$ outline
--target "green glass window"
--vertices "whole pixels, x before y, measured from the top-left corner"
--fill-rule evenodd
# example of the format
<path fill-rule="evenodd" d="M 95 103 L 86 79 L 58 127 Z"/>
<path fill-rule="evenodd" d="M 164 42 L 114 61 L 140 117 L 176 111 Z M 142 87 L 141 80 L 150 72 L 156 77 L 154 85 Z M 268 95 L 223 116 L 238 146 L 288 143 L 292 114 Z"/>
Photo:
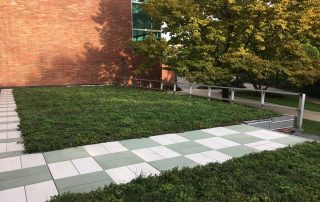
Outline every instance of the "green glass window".
<path fill-rule="evenodd" d="M 133 28 L 133 41 L 140 41 L 144 39 L 150 32 L 154 32 L 157 37 L 160 38 L 161 36 L 161 24 L 155 22 L 148 16 L 143 12 L 141 5 L 144 1 L 145 0 L 133 0 L 132 3 L 132 8 Z"/>

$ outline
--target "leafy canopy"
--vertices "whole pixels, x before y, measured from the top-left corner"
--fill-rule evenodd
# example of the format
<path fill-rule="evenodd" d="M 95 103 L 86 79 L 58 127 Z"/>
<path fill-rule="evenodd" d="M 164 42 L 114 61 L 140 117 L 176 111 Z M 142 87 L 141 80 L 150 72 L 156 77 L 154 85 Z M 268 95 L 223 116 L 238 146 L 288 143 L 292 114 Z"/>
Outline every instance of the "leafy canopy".
<path fill-rule="evenodd" d="M 149 0 L 143 7 L 144 11 L 155 20 L 164 23 L 163 33 L 170 33 L 171 38 L 167 40 L 155 38 L 152 34 L 144 41 L 135 43 L 133 47 L 137 54 L 145 54 L 148 59 L 141 68 L 148 68 L 152 62 L 159 61 L 173 67 L 177 74 L 186 77 L 189 81 L 193 81 L 227 85 L 238 73 L 245 73 L 251 82 L 258 87 L 269 84 L 276 79 L 286 79 L 295 86 L 301 86 L 315 83 L 320 77 L 320 59 L 319 55 L 320 23 L 320 0 L 186 0 Z"/>

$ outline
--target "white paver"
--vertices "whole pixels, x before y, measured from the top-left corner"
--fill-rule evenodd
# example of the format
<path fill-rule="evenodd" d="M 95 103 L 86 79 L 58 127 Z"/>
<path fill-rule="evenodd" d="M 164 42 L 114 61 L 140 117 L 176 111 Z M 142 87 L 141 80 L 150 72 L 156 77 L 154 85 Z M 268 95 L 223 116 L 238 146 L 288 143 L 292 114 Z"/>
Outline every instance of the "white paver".
<path fill-rule="evenodd" d="M 224 139 L 220 137 L 215 137 L 211 138 L 208 138 L 204 139 L 196 140 L 197 143 L 201 144 L 213 149 L 220 149 L 224 148 L 229 147 L 240 145 L 240 144 L 237 143 L 229 140 Z"/>
<path fill-rule="evenodd" d="M 7 143 L 0 143 L 0 153 L 3 153 L 7 151 Z"/>
<path fill-rule="evenodd" d="M 110 152 L 104 147 L 100 144 L 96 144 L 94 145 L 90 145 L 84 146 L 85 150 L 92 156 L 96 156 L 100 155 L 109 154 Z"/>
<path fill-rule="evenodd" d="M 271 143 L 260 145 L 253 147 L 253 148 L 258 150 L 261 151 L 270 151 L 275 150 L 277 149 L 286 147 L 287 146 L 279 143 L 271 142 Z"/>
<path fill-rule="evenodd" d="M 22 168 L 27 168 L 39 166 L 44 165 L 46 165 L 46 163 L 42 153 L 37 153 L 39 154 L 32 154 L 22 155 L 21 158 Z"/>
<path fill-rule="evenodd" d="M 179 156 L 181 156 L 180 154 L 164 146 L 156 146 L 158 147 L 154 147 L 148 148 L 151 150 L 161 156 L 165 158 L 171 158 Z"/>
<path fill-rule="evenodd" d="M 0 159 L 0 173 L 3 172 L 11 171 L 21 169 L 21 163 L 20 156 L 14 156 L 16 157 L 12 157 Z"/>
<path fill-rule="evenodd" d="M 127 151 L 129 150 L 118 142 L 108 142 L 106 143 L 102 143 L 103 146 L 111 153 L 115 153 L 120 152 Z"/>
<path fill-rule="evenodd" d="M 144 149 L 133 150 L 132 152 L 134 153 L 147 162 L 159 160 L 164 159 L 164 157 L 155 152 L 148 148 L 144 148 Z"/>
<path fill-rule="evenodd" d="M 209 157 L 205 155 L 200 153 L 198 153 L 194 154 L 186 155 L 185 157 L 189 158 L 191 160 L 196 161 L 194 162 L 198 163 L 202 165 L 205 165 L 212 162 L 217 162 L 217 160 L 210 158 Z"/>
<path fill-rule="evenodd" d="M 19 131 L 11 131 L 9 132 L 8 133 L 8 139 L 19 138 L 21 137 L 21 132 Z"/>
<path fill-rule="evenodd" d="M 7 152 L 19 151 L 23 151 L 24 149 L 24 145 L 20 143 L 16 142 L 9 142 L 11 143 L 7 143 Z"/>
<path fill-rule="evenodd" d="M 167 145 L 176 143 L 174 141 L 166 137 L 166 135 L 160 135 L 156 136 L 153 136 L 149 138 L 156 142 L 162 145 Z"/>
<path fill-rule="evenodd" d="M 185 142 L 190 141 L 190 140 L 183 137 L 177 134 L 165 134 L 167 135 L 163 135 L 153 136 L 149 138 L 153 140 L 156 142 L 157 142 L 162 145 L 167 145 L 172 144 Z"/>
<path fill-rule="evenodd" d="M 245 134 L 249 135 L 263 139 L 268 140 L 270 140 L 280 138 L 287 137 L 287 135 L 276 132 L 265 130 L 256 130 L 258 131 L 248 132 Z"/>
<path fill-rule="evenodd" d="M 5 140 L 5 139 L 8 139 L 8 135 L 7 135 L 7 132 L 0 132 L 0 140 Z M 1 153 L 1 148 L 0 148 L 0 153 Z M 1 146 L 0 146 L 1 147 Z"/>
<path fill-rule="evenodd" d="M 146 177 L 152 175 L 152 176 L 155 175 L 159 175 L 160 173 L 160 172 L 149 164 L 147 163 L 139 163 L 141 164 L 136 164 L 128 166 L 127 167 L 137 176 L 141 176 L 139 175 Z"/>
<path fill-rule="evenodd" d="M 104 170 L 99 166 L 99 164 L 91 157 L 87 157 L 89 158 L 84 158 L 80 159 L 72 160 L 72 162 L 76 168 L 79 172 L 81 174 L 85 174 L 100 171 Z"/>
<path fill-rule="evenodd" d="M 54 179 L 58 179 L 68 177 L 79 175 L 78 171 L 76 169 L 71 162 L 72 161 L 64 161 L 56 163 L 48 164 L 48 166 Z"/>
<path fill-rule="evenodd" d="M 202 154 L 206 155 L 204 156 L 208 156 L 208 157 L 217 161 L 220 163 L 222 163 L 230 159 L 232 159 L 232 157 L 217 151 L 213 150 L 213 151 L 202 152 Z"/>
<path fill-rule="evenodd" d="M 53 181 L 51 180 L 52 181 L 47 181 L 39 183 L 26 186 L 25 185 L 25 189 L 27 200 L 29 202 L 42 202 L 50 200 L 51 197 L 59 194 L 58 193 L 58 192 L 55 185 Z"/>
<path fill-rule="evenodd" d="M 212 134 L 216 136 L 223 136 L 228 135 L 237 134 L 240 132 L 236 131 L 226 128 L 222 127 L 218 127 L 216 128 L 204 129 L 201 131 Z"/>
<path fill-rule="evenodd" d="M 133 172 L 127 167 L 120 167 L 118 168 L 117 168 L 106 170 L 107 174 L 118 184 L 127 183 L 136 178 L 137 177 L 134 172 Z"/>
<path fill-rule="evenodd" d="M 1 191 L 0 192 L 0 201 L 3 202 L 26 202 L 25 190 L 23 186 L 22 187 L 12 188 L 14 189 L 9 189 Z"/>

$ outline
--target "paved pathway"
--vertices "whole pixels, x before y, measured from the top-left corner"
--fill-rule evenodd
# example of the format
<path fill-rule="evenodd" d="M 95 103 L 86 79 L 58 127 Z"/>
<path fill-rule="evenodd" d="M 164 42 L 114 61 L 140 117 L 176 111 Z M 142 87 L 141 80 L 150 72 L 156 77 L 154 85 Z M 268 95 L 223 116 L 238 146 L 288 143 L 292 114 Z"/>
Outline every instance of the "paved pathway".
<path fill-rule="evenodd" d="M 275 111 L 282 114 L 297 116 L 297 108 L 284 106 L 266 102 L 265 104 L 265 108 L 268 109 Z M 260 105 L 259 101 L 257 101 L 240 97 L 235 97 L 235 103 L 256 107 L 260 107 Z M 320 122 L 320 112 L 317 112 L 308 110 L 304 110 L 304 119 L 306 119 Z M 193 89 L 192 94 L 197 96 L 206 97 L 207 97 L 208 93 L 208 89 Z M 214 98 L 221 99 L 221 94 L 220 90 L 213 90 L 211 96 Z M 181 88 L 182 86 L 182 91 L 177 93 L 180 94 L 188 94 L 189 92 L 189 87 L 187 86 L 180 85 Z"/>
<path fill-rule="evenodd" d="M 217 162 L 221 163 L 234 157 L 239 157 L 249 153 L 267 150 L 272 150 L 307 141 L 307 139 L 261 129 L 245 125 L 240 125 L 199 130 L 182 133 L 153 136 L 149 138 L 135 139 L 82 146 L 56 151 L 32 154 L 20 154 L 22 147 L 18 145 L 19 151 L 11 151 L 8 141 L 17 140 L 18 136 L 11 136 L 11 131 L 20 134 L 16 131 L 18 122 L 17 116 L 13 111 L 14 101 L 10 91 L 2 91 L 0 100 L 7 110 L 1 115 L 5 121 L 1 125 L 2 148 L 0 152 L 0 202 L 7 202 L 38 202 L 46 201 L 51 196 L 68 192 L 87 192 L 112 183 L 126 183 L 139 176 L 159 175 L 161 171 L 174 168 L 191 167 L 202 165 L 212 162 Z M 15 127 L 11 127 L 10 117 L 15 117 Z"/>

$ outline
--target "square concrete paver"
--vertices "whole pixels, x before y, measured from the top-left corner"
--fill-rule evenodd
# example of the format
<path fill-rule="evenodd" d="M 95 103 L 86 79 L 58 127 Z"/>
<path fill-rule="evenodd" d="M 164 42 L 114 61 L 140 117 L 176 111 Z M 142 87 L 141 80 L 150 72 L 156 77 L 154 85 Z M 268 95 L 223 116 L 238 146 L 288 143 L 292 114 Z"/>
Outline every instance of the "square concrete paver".
<path fill-rule="evenodd" d="M 252 153 L 257 152 L 259 151 L 255 149 L 247 146 L 242 145 L 231 147 L 220 149 L 218 151 L 223 153 L 232 157 L 239 157 Z"/>
<path fill-rule="evenodd" d="M 191 141 L 190 140 L 177 134 L 165 134 L 167 135 L 151 136 L 150 139 L 151 139 L 158 143 L 162 145 L 166 145 L 178 143 L 185 142 Z"/>
<path fill-rule="evenodd" d="M 95 156 L 107 154 L 111 153 L 106 149 L 106 148 L 101 145 L 103 144 L 97 144 L 93 145 L 90 145 L 84 146 L 84 148 L 91 156 Z"/>
<path fill-rule="evenodd" d="M 201 152 L 212 150 L 208 147 L 195 142 L 185 142 L 183 143 L 176 144 L 170 145 L 165 146 L 172 150 L 183 155 L 186 155 Z"/>
<path fill-rule="evenodd" d="M 104 171 L 101 171 L 97 172 L 86 174 L 79 175 L 55 180 L 56 184 L 60 194 L 70 191 L 71 192 L 77 192 L 75 193 L 82 192 L 89 192 L 99 187 L 104 187 L 102 186 L 108 185 L 114 182 L 108 174 Z"/>
<path fill-rule="evenodd" d="M 64 162 L 60 162 L 49 164 L 48 164 L 50 171 L 54 179 L 57 179 L 69 177 L 77 175 L 79 175 L 79 173 L 72 163 L 70 162 L 72 161 L 62 161 Z"/>
<path fill-rule="evenodd" d="M 201 130 L 201 131 L 209 133 L 215 136 L 223 136 L 235 134 L 239 133 L 240 132 L 236 131 L 226 128 L 222 127 L 218 127 L 216 128 L 205 129 Z"/>
<path fill-rule="evenodd" d="M 47 181 L 35 184 L 25 186 L 26 197 L 28 202 L 42 202 L 50 200 L 51 197 L 57 195 L 58 193 L 58 192 L 54 183 L 54 181 L 50 180 L 51 181 Z"/>
<path fill-rule="evenodd" d="M 95 160 L 92 157 L 89 157 L 85 158 L 72 160 L 73 165 L 76 167 L 77 171 L 81 174 L 85 174 L 94 172 L 101 171 L 103 170 Z"/>
<path fill-rule="evenodd" d="M 214 135 L 198 130 L 196 131 L 191 131 L 183 133 L 180 133 L 179 135 L 184 137 L 190 140 L 194 140 L 192 141 L 196 140 L 208 138 L 214 137 Z"/>
<path fill-rule="evenodd" d="M 286 137 L 287 135 L 281 133 L 265 130 L 258 130 L 256 131 L 248 132 L 245 134 L 249 135 L 259 138 L 266 140 L 270 140 L 280 138 Z"/>
<path fill-rule="evenodd" d="M 139 157 L 135 154 L 130 151 L 125 151 L 127 152 L 122 152 L 110 154 L 103 155 L 94 157 L 95 161 L 104 169 L 108 169 L 125 166 L 133 164 L 141 163 L 145 162 L 144 160 Z"/>
<path fill-rule="evenodd" d="M 240 144 L 246 144 L 254 142 L 256 142 L 264 140 L 264 139 L 259 138 L 254 136 L 244 134 L 240 133 L 242 134 L 237 134 L 225 136 L 223 138 Z"/>
<path fill-rule="evenodd" d="M 121 144 L 125 147 L 130 150 L 133 150 L 138 149 L 151 147 L 160 146 L 160 144 L 148 138 L 143 138 L 139 139 L 135 139 L 120 141 Z"/>
<path fill-rule="evenodd" d="M 3 173 L 0 173 L 0 190 L 4 190 L 27 185 L 38 183 L 50 180 L 52 180 L 52 177 L 49 170 L 47 165 L 43 165 L 45 166 L 41 166 L 23 169 L 15 170 Z"/>
<path fill-rule="evenodd" d="M 4 158 L 0 159 L 0 173 L 11 171 L 13 170 L 17 170 L 22 168 L 21 163 L 20 156 L 16 156 L 14 157 Z"/>
<path fill-rule="evenodd" d="M 32 154 L 22 155 L 21 158 L 22 168 L 27 168 L 39 166 L 44 165 L 46 165 L 46 163 L 42 153 L 37 153 L 39 154 Z"/>
<path fill-rule="evenodd" d="M 203 155 L 207 156 L 212 159 L 218 161 L 216 162 L 222 163 L 232 158 L 231 156 L 225 154 L 218 151 L 212 150 L 213 151 L 202 152 Z"/>
<path fill-rule="evenodd" d="M 18 187 L 6 190 L 0 191 L 0 201 L 3 202 L 27 202 L 25 194 L 25 190 L 23 186 L 22 187 Z"/>
<path fill-rule="evenodd" d="M 312 141 L 304 138 L 293 136 L 288 136 L 286 137 L 280 138 L 272 140 L 272 142 L 275 142 L 286 145 L 292 145 L 302 143 L 308 141 Z"/>
<path fill-rule="evenodd" d="M 180 157 L 177 157 L 166 159 L 155 161 L 150 162 L 149 164 L 155 168 L 160 171 L 167 170 L 168 170 L 178 167 L 176 168 L 180 169 L 184 167 L 193 167 L 198 165 L 197 163 L 183 156 L 178 156 Z"/>
<path fill-rule="evenodd" d="M 222 148 L 236 146 L 241 144 L 219 137 L 212 137 L 214 138 L 210 138 L 198 140 L 195 141 L 198 143 L 208 147 L 212 149 L 220 149 Z"/>
<path fill-rule="evenodd" d="M 137 177 L 134 172 L 133 172 L 127 167 L 117 167 L 119 168 L 115 168 L 106 170 L 106 172 L 113 180 L 114 181 L 118 184 L 128 183 L 129 182 Z"/>
<path fill-rule="evenodd" d="M 106 143 L 102 143 L 102 146 L 106 148 L 110 153 L 115 153 L 120 152 L 127 151 L 129 150 L 118 142 L 108 142 Z"/>
<path fill-rule="evenodd" d="M 46 160 L 46 162 L 50 164 L 51 163 L 59 162 L 69 160 L 77 159 L 81 158 L 90 157 L 90 154 L 82 147 L 75 147 L 77 148 L 72 148 L 60 150 L 56 151 L 48 152 L 43 153 L 44 156 Z"/>
<path fill-rule="evenodd" d="M 217 162 L 217 160 L 211 158 L 201 153 L 198 153 L 194 154 L 186 155 L 186 158 L 190 159 L 199 164 L 204 165 L 209 164 L 207 163 Z"/>
<path fill-rule="evenodd" d="M 142 176 L 146 177 L 152 175 L 159 175 L 160 173 L 160 172 L 149 164 L 147 163 L 139 163 L 141 164 L 136 164 L 128 166 L 127 167 L 137 176 Z"/>

